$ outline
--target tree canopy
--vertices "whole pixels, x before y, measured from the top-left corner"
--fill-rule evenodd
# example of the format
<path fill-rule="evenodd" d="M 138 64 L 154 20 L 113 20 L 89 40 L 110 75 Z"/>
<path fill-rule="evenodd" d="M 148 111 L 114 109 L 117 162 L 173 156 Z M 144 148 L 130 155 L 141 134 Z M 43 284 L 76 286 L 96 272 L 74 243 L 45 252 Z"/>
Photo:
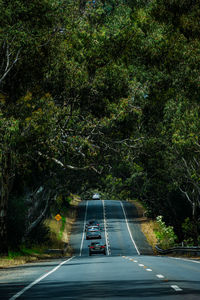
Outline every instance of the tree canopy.
<path fill-rule="evenodd" d="M 6 253 L 9 245 L 7 238 L 8 222 L 14 222 L 7 212 L 13 207 L 23 206 L 23 220 L 24 228 L 19 238 L 19 242 L 27 237 L 31 230 L 45 218 L 54 200 L 58 196 L 66 197 L 72 192 L 84 197 L 96 189 L 109 199 L 121 199 L 138 198 L 145 204 L 149 216 L 154 217 L 162 215 L 167 223 L 174 226 L 180 241 L 190 239 L 195 244 L 199 243 L 200 229 L 199 213 L 200 209 L 200 167 L 199 117 L 200 113 L 199 99 L 200 79 L 199 75 L 200 63 L 200 48 L 199 33 L 200 4 L 195 1 L 161 0 L 146 1 L 113 0 L 77 1 L 42 0 L 31 2 L 16 0 L 10 1 L 0 0 L 0 140 L 0 175 L 1 179 L 0 224 L 0 252 Z M 192 230 L 186 231 L 188 222 L 192 223 Z"/>

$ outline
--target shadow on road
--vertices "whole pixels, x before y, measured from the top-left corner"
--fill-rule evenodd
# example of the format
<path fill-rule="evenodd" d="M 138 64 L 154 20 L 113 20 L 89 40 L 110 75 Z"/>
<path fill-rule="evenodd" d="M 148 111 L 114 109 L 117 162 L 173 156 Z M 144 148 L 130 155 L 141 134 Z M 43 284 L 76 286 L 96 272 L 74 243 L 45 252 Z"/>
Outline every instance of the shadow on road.
<path fill-rule="evenodd" d="M 47 282 L 38 284 L 25 293 L 20 299 L 68 299 L 142 299 L 167 299 L 176 294 L 174 290 L 170 288 L 170 284 L 173 284 L 174 282 L 161 283 L 156 280 L 133 280 L 111 281 L 72 281 L 68 282 L 64 280 L 58 283 L 50 282 L 51 284 Z M 180 286 L 186 285 L 196 287 L 192 289 L 188 288 L 184 289 L 179 295 L 193 297 L 185 299 L 198 299 L 200 296 L 200 282 L 192 281 L 179 281 Z M 20 283 L 16 285 L 15 283 L 7 285 L 5 284 L 0 287 L 1 300 L 9 299 L 13 292 L 24 288 L 24 282 L 22 287 Z"/>

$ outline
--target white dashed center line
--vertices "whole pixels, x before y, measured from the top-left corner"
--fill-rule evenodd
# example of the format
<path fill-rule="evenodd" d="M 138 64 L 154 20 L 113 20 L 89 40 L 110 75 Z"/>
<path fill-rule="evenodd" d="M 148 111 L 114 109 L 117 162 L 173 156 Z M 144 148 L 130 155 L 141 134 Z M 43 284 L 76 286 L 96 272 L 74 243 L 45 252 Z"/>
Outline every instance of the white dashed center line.
<path fill-rule="evenodd" d="M 184 290 L 179 287 L 180 286 L 174 285 L 169 286 L 177 292 L 183 291 Z M 150 272 L 154 271 L 152 269 L 148 268 L 145 267 L 144 264 L 138 263 L 138 266 L 143 267 L 144 267 L 146 271 Z M 163 279 L 164 278 L 165 278 L 165 276 L 161 274 L 156 274 L 156 277 L 164 280 L 162 281 L 166 281 L 167 283 L 168 279 Z M 138 261 L 131 258 L 130 257 L 122 256 L 123 258 L 128 259 L 131 261 L 135 262 L 139 262 Z"/>
<path fill-rule="evenodd" d="M 164 276 L 160 274 L 155 275 L 159 278 L 164 278 Z"/>
<path fill-rule="evenodd" d="M 103 208 L 104 222 L 105 237 L 106 241 L 107 255 L 110 255 L 111 253 L 109 246 L 110 246 L 109 243 L 107 230 L 106 229 L 107 225 L 106 220 L 105 205 L 104 200 L 102 200 Z"/>
<path fill-rule="evenodd" d="M 86 205 L 85 214 L 84 221 L 83 230 L 81 243 L 80 248 L 80 252 L 79 256 L 83 255 L 82 254 L 83 243 L 84 241 L 85 229 L 87 216 L 88 202 L 87 200 Z"/>
<path fill-rule="evenodd" d="M 176 285 L 171 285 L 172 288 L 176 291 L 182 291 L 182 289 Z"/>

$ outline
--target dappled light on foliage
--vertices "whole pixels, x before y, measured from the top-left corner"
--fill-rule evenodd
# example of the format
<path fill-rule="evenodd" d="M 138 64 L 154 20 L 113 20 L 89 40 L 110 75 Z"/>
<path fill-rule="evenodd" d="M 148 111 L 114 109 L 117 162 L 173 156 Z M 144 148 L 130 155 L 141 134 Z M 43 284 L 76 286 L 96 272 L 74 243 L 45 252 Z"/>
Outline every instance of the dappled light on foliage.
<path fill-rule="evenodd" d="M 200 113 L 199 99 L 200 89 L 200 55 L 199 26 L 200 4 L 192 1 L 174 1 L 158 0 L 148 1 L 110 0 L 100 1 L 73 0 L 59 1 L 55 0 L 26 2 L 20 0 L 10 1 L 0 1 L 0 50 L 0 175 L 1 179 L 0 222 L 0 253 L 7 253 L 9 246 L 16 247 L 30 239 L 42 224 L 51 211 L 58 199 L 66 199 L 73 193 L 88 198 L 90 193 L 97 191 L 109 199 L 138 199 L 144 203 L 149 217 L 163 216 L 166 226 L 172 226 L 179 242 L 187 239 L 195 245 L 199 244 L 200 180 L 200 125 L 199 121 Z M 18 240 L 11 243 L 9 233 L 14 223 Z M 16 219 L 7 215 L 13 209 L 17 215 Z"/>

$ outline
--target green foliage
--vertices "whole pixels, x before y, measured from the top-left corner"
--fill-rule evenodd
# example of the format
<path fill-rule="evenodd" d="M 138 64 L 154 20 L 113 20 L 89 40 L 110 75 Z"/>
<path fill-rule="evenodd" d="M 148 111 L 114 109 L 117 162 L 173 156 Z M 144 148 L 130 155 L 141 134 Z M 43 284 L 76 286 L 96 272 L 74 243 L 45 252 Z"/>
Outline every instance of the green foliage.
<path fill-rule="evenodd" d="M 8 216 L 7 220 L 8 228 L 7 226 L 9 241 L 9 249 L 17 249 L 19 245 L 19 242 L 22 241 L 23 236 L 25 232 L 26 224 L 26 216 L 28 208 L 25 202 L 25 198 L 21 196 L 21 197 L 12 196 L 10 199 L 8 207 Z"/>
<path fill-rule="evenodd" d="M 40 249 L 42 248 L 36 247 L 37 246 L 30 248 L 25 247 L 27 246 L 22 245 L 21 247 L 20 245 L 19 251 L 13 251 L 9 250 L 8 253 L 7 259 L 9 260 L 12 259 L 19 258 L 23 256 L 28 256 L 41 254 L 44 252 Z"/>
<path fill-rule="evenodd" d="M 174 232 L 174 230 L 172 226 L 167 226 L 163 220 L 163 217 L 161 216 L 157 216 L 156 220 L 158 225 L 158 229 L 155 232 L 156 236 L 158 240 L 158 245 L 163 249 L 167 249 L 171 247 L 175 246 L 175 242 L 177 241 L 177 237 Z"/>
<path fill-rule="evenodd" d="M 71 200 L 72 202 L 73 196 L 71 195 L 67 195 L 67 193 L 65 194 L 59 194 L 55 196 L 54 200 L 51 205 L 51 214 L 53 215 L 57 215 L 55 214 L 60 213 L 62 214 L 62 211 L 64 214 L 70 205 Z"/>
<path fill-rule="evenodd" d="M 184 241 L 182 242 L 188 246 L 195 246 L 200 243 L 200 234 L 197 238 L 197 232 L 199 232 L 200 230 L 200 224 L 199 222 L 197 223 L 192 220 L 188 217 L 184 220 L 184 223 L 182 223 L 182 227 L 184 235 Z"/>
<path fill-rule="evenodd" d="M 48 245 L 48 244 L 50 241 L 50 231 L 48 227 L 44 224 L 41 222 L 38 226 L 33 229 L 33 230 L 29 235 L 26 241 L 27 248 L 28 247 L 30 247 L 42 245 Z"/>
<path fill-rule="evenodd" d="M 53 200 L 49 202 L 53 211 L 56 206 L 61 209 L 70 202 L 70 193 L 78 193 L 84 195 L 97 190 L 107 198 L 116 199 L 139 198 L 144 202 L 151 217 L 163 215 L 168 224 L 173 225 L 180 240 L 187 230 L 187 239 L 191 238 L 197 241 L 199 234 L 198 226 L 193 232 L 181 224 L 186 217 L 192 218 L 197 222 L 200 209 L 199 200 L 200 163 L 199 158 L 199 92 L 200 45 L 199 38 L 199 3 L 188 1 L 172 1 L 160 0 L 146 1 L 112 0 L 91 2 L 82 0 L 78 1 L 69 0 L 65 1 L 49 0 L 27 2 L 15 0 L 10 2 L 0 1 L 1 17 L 0 39 L 1 59 L 0 83 L 1 87 L 0 100 L 0 140 L 1 180 L 6 170 L 9 180 L 3 183 L 7 188 L 10 209 L 15 208 L 21 225 L 27 214 L 26 205 L 21 200 L 27 190 L 33 190 L 39 185 L 43 185 L 51 194 Z M 173 240 L 173 234 L 165 232 L 163 224 L 163 236 L 159 237 L 164 240 L 164 234 L 169 234 Z M 18 214 L 23 206 L 23 215 Z M 37 238 L 36 231 L 31 239 Z M 3 160 L 9 156 L 10 162 Z M 23 229 L 18 235 L 23 236 Z"/>
<path fill-rule="evenodd" d="M 106 197 L 109 199 L 122 199 L 121 196 L 121 190 L 123 185 L 122 180 L 121 178 L 117 178 L 112 176 L 113 175 L 107 175 L 104 182 L 103 182 L 106 187 L 105 193 L 106 191 Z"/>
<path fill-rule="evenodd" d="M 66 222 L 66 218 L 64 217 L 62 217 L 62 223 L 59 234 L 59 238 L 61 241 L 65 227 Z"/>

